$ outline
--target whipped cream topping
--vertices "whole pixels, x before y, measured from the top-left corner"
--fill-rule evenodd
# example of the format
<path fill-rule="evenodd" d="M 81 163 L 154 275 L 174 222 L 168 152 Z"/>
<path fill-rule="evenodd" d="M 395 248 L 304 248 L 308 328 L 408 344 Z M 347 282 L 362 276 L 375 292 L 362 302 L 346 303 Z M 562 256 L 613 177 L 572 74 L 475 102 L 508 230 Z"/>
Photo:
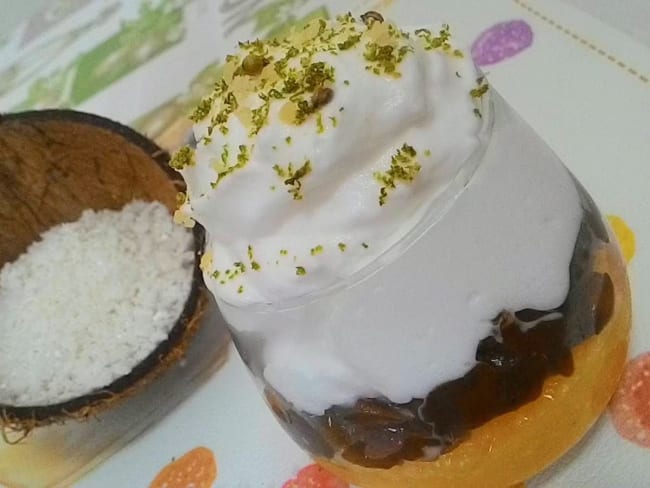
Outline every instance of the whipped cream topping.
<path fill-rule="evenodd" d="M 176 218 L 190 226 L 195 219 L 207 229 L 208 240 L 201 268 L 252 369 L 298 409 L 319 415 L 332 405 L 349 405 L 363 397 L 379 397 L 400 403 L 425 396 L 439 384 L 462 376 L 474 366 L 477 343 L 492 333 L 492 321 L 501 310 L 552 309 L 563 303 L 569 288 L 569 266 L 582 215 L 579 197 L 570 175 L 539 137 L 486 84 L 464 51 L 452 44 L 447 25 L 433 33 L 422 29 L 406 34 L 388 22 L 359 23 L 347 15 L 334 22 L 316 21 L 283 41 L 244 43 L 239 54 L 229 58 L 222 79 L 194 113 L 197 150 L 181 149 L 172 162 L 188 183 Z M 458 178 L 479 155 L 481 164 L 466 188 Z M 494 127 L 488 143 L 484 140 L 491 98 L 494 102 Z M 316 295 L 311 293 L 341 283 L 351 285 Z"/>
<path fill-rule="evenodd" d="M 407 34 L 388 22 L 369 20 L 366 25 L 349 15 L 338 17 L 335 22 L 315 21 L 281 41 L 242 43 L 239 52 L 229 58 L 214 92 L 201 103 L 194 114 L 197 149 L 184 148 L 175 157 L 172 164 L 182 173 L 188 188 L 176 218 L 191 225 L 193 219 L 205 226 L 208 238 L 202 267 L 207 285 L 216 296 L 229 304 L 277 303 L 327 287 L 368 264 L 412 228 L 432 201 L 442 194 L 460 170 L 464 161 L 476 150 L 482 125 L 481 98 L 487 87 L 468 55 L 452 45 L 448 25 L 433 33 L 424 28 Z"/>

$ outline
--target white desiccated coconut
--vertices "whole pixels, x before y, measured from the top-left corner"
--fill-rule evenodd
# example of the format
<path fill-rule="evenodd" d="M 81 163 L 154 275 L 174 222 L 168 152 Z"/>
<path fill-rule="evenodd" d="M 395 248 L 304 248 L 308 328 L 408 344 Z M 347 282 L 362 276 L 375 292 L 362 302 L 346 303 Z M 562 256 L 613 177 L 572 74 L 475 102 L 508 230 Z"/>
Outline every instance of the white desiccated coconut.
<path fill-rule="evenodd" d="M 34 243 L 16 261 L 6 264 L 0 272 L 0 403 L 15 406 L 37 406 L 63 402 L 107 386 L 120 377 L 128 373 L 165 339 L 181 313 L 191 289 L 194 260 L 192 233 L 174 224 L 168 211 L 160 202 L 133 201 L 120 211 L 84 211 L 79 221 L 59 225 L 42 234 L 40 241 Z"/>

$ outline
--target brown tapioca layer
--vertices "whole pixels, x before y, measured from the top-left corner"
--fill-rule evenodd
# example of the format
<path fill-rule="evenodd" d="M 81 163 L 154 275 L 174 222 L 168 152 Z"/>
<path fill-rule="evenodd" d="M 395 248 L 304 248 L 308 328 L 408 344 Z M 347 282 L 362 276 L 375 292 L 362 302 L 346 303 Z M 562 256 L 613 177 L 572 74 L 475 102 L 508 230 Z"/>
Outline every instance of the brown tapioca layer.
<path fill-rule="evenodd" d="M 572 349 L 574 371 L 570 376 L 552 375 L 546 379 L 539 397 L 510 412 L 498 416 L 468 433 L 467 437 L 454 448 L 432 461 L 405 461 L 388 469 L 359 466 L 340 458 L 317 458 L 317 462 L 351 484 L 363 488 L 465 488 L 470 487 L 493 488 L 514 488 L 518 483 L 529 480 L 556 460 L 579 441 L 604 410 L 615 389 L 626 362 L 631 312 L 629 291 L 625 270 L 617 257 L 607 263 L 617 293 L 612 318 L 600 333 L 591 337 Z"/>
<path fill-rule="evenodd" d="M 321 458 L 339 457 L 352 464 L 366 467 L 388 469 L 405 461 L 432 460 L 452 450 L 470 436 L 471 432 L 492 420 L 539 398 L 542 393 L 545 381 L 552 376 L 570 377 L 574 370 L 573 349 L 591 337 L 600 333 L 613 316 L 616 299 L 616 290 L 608 266 L 598 266 L 596 261 L 618 262 L 618 250 L 610 241 L 601 216 L 590 197 L 579 186 L 584 212 L 570 267 L 570 289 L 564 303 L 555 310 L 536 310 L 502 311 L 494 320 L 494 332 L 478 344 L 475 357 L 477 364 L 464 376 L 438 386 L 424 398 L 414 399 L 406 404 L 397 404 L 384 399 L 361 398 L 352 406 L 333 406 L 320 416 L 294 411 L 290 404 L 267 389 L 267 397 L 274 411 L 294 439 L 308 451 Z"/>

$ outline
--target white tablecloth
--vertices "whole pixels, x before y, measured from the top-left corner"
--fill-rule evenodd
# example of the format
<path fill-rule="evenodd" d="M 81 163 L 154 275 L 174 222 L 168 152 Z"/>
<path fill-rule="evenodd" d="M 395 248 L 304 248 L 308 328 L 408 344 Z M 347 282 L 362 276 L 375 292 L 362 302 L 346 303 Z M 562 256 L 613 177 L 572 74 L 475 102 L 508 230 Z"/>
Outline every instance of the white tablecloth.
<path fill-rule="evenodd" d="M 648 26 L 650 23 L 650 0 L 621 0 L 617 1 L 607 0 L 565 0 L 565 2 L 586 12 L 593 16 L 598 18 L 605 23 L 627 34 L 650 47 L 650 29 Z"/>
<path fill-rule="evenodd" d="M 650 0 L 563 0 L 567 3 L 584 11 L 632 37 L 648 46 L 650 46 L 650 5 Z M 15 25 L 27 15 L 37 11 L 40 7 L 51 0 L 24 0 L 20 2 L 16 0 L 0 0 L 0 9 L 4 12 L 0 17 L 0 32 L 5 31 Z"/>
<path fill-rule="evenodd" d="M 633 283 L 635 312 L 631 358 L 650 356 L 650 302 L 644 299 L 650 289 L 650 205 L 647 195 L 649 145 L 647 139 L 650 63 L 649 0 L 395 0 L 391 15 L 404 21 L 430 18 L 433 12 L 444 12 L 468 42 L 500 23 L 524 22 L 534 31 L 534 44 L 511 59 L 489 66 L 490 81 L 545 140 L 591 192 L 604 213 L 614 215 L 628 224 L 628 245 L 636 235 L 636 254 L 630 268 Z M 225 45 L 234 45 L 235 39 L 267 34 L 285 22 L 283 15 L 303 16 L 326 8 L 332 11 L 390 4 L 390 0 L 294 0 L 302 8 L 274 17 L 267 10 L 260 27 L 255 16 L 269 0 L 65 0 L 47 1 L 51 5 L 68 5 L 74 14 L 58 17 L 48 10 L 14 37 L 10 34 L 23 4 L 45 5 L 46 0 L 0 0 L 0 111 L 65 105 L 106 116 L 133 126 L 175 148 L 187 133 L 181 121 L 200 93 L 212 85 Z M 148 486 L 159 470 L 183 454 L 194 452 L 199 445 L 219 467 L 218 488 L 278 488 L 311 461 L 282 431 L 262 402 L 237 354 L 233 351 L 225 365 L 189 396 L 180 390 L 168 389 L 170 398 L 184 398 L 183 404 L 125 447 L 130 436 L 123 436 L 97 456 L 90 441 L 116 435 L 109 425 L 124 427 L 119 421 L 87 423 L 86 437 L 66 435 L 68 431 L 54 429 L 30 438 L 31 445 L 5 446 L 0 439 L 0 487 L 6 475 L 52 480 L 52 469 L 75 478 L 121 448 L 77 485 L 86 488 Z M 587 439 L 560 463 L 527 485 L 531 488 L 647 488 L 650 475 L 649 450 L 622 438 L 615 429 L 610 415 L 605 415 Z M 138 396 L 115 415 L 128 417 L 131 408 L 147 415 Z M 140 15 L 137 7 L 144 1 L 169 7 Z M 241 25 L 226 41 L 222 26 Z M 12 486 L 44 486 L 33 482 L 5 482 Z M 224 5 L 242 15 L 224 18 Z M 134 38 L 148 49 L 130 50 Z M 205 39 L 212 39 L 215 49 L 206 49 Z M 175 15 L 176 4 L 182 5 L 183 15 Z M 273 2 L 289 5 L 287 0 Z"/>

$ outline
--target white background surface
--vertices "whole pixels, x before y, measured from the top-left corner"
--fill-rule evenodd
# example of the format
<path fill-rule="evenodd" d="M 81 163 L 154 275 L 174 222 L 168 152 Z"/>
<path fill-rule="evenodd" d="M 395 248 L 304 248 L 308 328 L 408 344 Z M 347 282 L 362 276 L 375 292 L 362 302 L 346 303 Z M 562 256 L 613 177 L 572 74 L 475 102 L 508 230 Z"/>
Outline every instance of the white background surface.
<path fill-rule="evenodd" d="M 565 0 L 565 2 L 579 8 L 606 23 L 626 33 L 632 37 L 650 47 L 650 29 L 648 25 L 650 22 L 650 0 Z"/>
<path fill-rule="evenodd" d="M 624 32 L 647 46 L 650 46 L 650 5 L 650 0 L 565 0 L 565 3 L 575 6 L 608 24 Z M 35 12 L 41 7 L 52 0 L 0 0 L 0 32 L 8 29 Z"/>
<path fill-rule="evenodd" d="M 432 5 L 446 6 L 450 18 L 468 18 L 463 28 L 468 39 L 493 22 L 508 18 L 525 18 L 542 39 L 524 55 L 490 68 L 491 83 L 498 88 L 571 168 L 593 195 L 605 212 L 623 216 L 636 232 L 639 247 L 646 249 L 650 239 L 650 202 L 647 198 L 635 199 L 633 195 L 646 195 L 650 172 L 647 162 L 649 151 L 647 135 L 648 116 L 639 100 L 648 101 L 647 86 L 596 52 L 585 47 L 509 0 L 437 0 L 404 0 L 410 12 L 394 10 L 396 18 L 423 18 Z M 213 449 L 219 461 L 219 488 L 276 488 L 309 461 L 281 430 L 262 403 L 244 367 L 233 352 L 232 360 L 168 417 L 103 464 L 76 486 L 85 488 L 144 487 L 169 460 L 201 443 Z M 603 417 L 600 426 L 558 466 L 544 474 L 530 488 L 647 488 L 649 476 L 648 452 L 618 437 L 607 417 Z M 650 72 L 650 58 L 640 45 L 596 22 L 576 14 L 575 10 L 550 0 L 524 0 L 528 4 L 560 20 L 574 31 L 615 55 L 643 74 Z M 650 47 L 650 35 L 646 26 L 650 20 L 650 0 L 564 0 Z M 87 102 L 96 113 L 115 113 L 114 96 L 121 89 L 148 89 L 151 75 L 141 69 Z M 13 24 L 44 4 L 43 0 L 0 0 L 0 30 Z M 636 291 L 650 289 L 650 253 L 639 252 L 633 264 L 632 277 Z M 633 356 L 648 349 L 647 327 L 636 327 Z M 650 310 L 639 296 L 635 324 L 650 324 Z M 151 62 L 151 70 L 173 60 L 168 53 Z M 196 0 L 191 6 L 221 5 L 224 0 Z M 169 76 L 169 83 L 187 85 Z M 349 0 L 327 1 L 340 6 Z M 242 429 L 240 419 L 247 419 L 246 429 Z M 613 88 L 603 96 L 602 86 Z M 530 95 L 532 89 L 537 95 L 532 104 Z M 540 69 L 549 65 L 558 69 Z"/>
<path fill-rule="evenodd" d="M 564 1 L 600 19 L 605 23 L 622 31 L 646 45 L 650 47 L 650 0 L 566 0 Z M 52 0 L 0 0 L 0 32 L 10 28 L 28 16 L 36 12 L 39 8 Z M 485 0 L 488 5 L 490 0 Z"/>

